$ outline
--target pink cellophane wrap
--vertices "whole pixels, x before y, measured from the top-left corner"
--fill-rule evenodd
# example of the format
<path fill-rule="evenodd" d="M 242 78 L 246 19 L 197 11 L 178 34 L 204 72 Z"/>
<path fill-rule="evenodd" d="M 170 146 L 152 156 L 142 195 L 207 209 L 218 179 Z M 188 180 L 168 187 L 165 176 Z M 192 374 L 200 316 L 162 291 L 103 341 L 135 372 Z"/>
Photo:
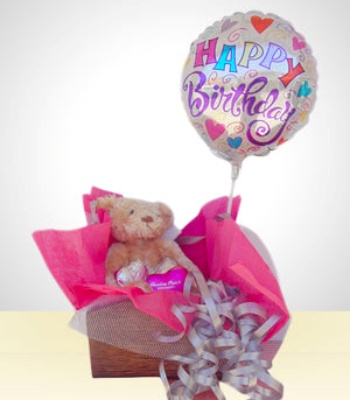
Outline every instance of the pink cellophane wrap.
<path fill-rule="evenodd" d="M 251 301 L 263 305 L 269 316 L 274 315 L 280 316 L 280 320 L 270 332 L 266 339 L 274 335 L 288 322 L 289 314 L 281 292 L 279 284 L 272 270 L 235 221 L 240 203 L 240 197 L 234 199 L 231 215 L 233 219 L 217 219 L 217 215 L 224 213 L 227 205 L 227 198 L 221 198 L 211 201 L 203 207 L 198 216 L 183 229 L 179 240 L 181 244 L 181 237 L 193 237 L 204 238 L 197 242 L 181 246 L 184 252 L 201 270 L 207 279 L 211 279 L 215 281 L 221 280 L 228 284 L 239 288 L 246 296 L 246 301 Z"/>
<path fill-rule="evenodd" d="M 171 310 L 173 304 L 186 304 L 186 300 L 180 291 L 164 291 L 144 293 L 138 288 L 133 287 L 123 288 L 106 286 L 104 264 L 109 246 L 112 240 L 110 235 L 111 223 L 107 214 L 100 211 L 98 224 L 91 224 L 76 230 L 59 231 L 53 229 L 37 231 L 32 235 L 50 271 L 62 290 L 75 308 L 79 309 L 90 304 L 103 295 L 127 296 L 137 309 L 158 319 L 176 331 L 181 331 L 184 327 L 173 314 Z M 244 234 L 235 220 L 237 216 L 241 198 L 236 197 L 233 202 L 231 214 L 232 219 L 217 219 L 218 215 L 225 213 L 228 200 L 226 196 L 205 204 L 197 216 L 186 225 L 178 239 L 183 251 L 199 268 L 206 279 L 221 280 L 240 289 L 246 296 L 246 301 L 253 301 L 263 305 L 269 315 L 276 314 L 280 317 L 279 323 L 271 331 L 269 336 L 275 334 L 287 323 L 289 316 L 279 285 L 272 271 L 255 248 Z M 84 210 L 88 221 L 92 221 L 90 204 L 100 196 L 113 193 L 92 187 L 91 193 L 83 196 Z M 186 315 L 190 323 L 191 314 Z"/>

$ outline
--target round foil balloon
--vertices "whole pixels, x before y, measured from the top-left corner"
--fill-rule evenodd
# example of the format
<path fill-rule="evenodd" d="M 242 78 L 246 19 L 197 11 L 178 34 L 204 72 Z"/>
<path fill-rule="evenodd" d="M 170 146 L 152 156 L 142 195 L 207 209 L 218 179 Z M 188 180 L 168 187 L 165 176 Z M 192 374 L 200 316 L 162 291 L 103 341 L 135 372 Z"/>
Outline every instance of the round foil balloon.
<path fill-rule="evenodd" d="M 200 135 L 215 154 L 239 166 L 245 157 L 252 154 L 263 155 L 290 139 L 307 121 L 315 100 L 316 84 L 316 63 L 305 40 L 289 23 L 277 16 L 271 14 L 265 15 L 257 12 L 236 13 L 207 28 L 191 46 L 190 54 L 184 65 L 182 80 L 182 98 L 191 121 Z"/>

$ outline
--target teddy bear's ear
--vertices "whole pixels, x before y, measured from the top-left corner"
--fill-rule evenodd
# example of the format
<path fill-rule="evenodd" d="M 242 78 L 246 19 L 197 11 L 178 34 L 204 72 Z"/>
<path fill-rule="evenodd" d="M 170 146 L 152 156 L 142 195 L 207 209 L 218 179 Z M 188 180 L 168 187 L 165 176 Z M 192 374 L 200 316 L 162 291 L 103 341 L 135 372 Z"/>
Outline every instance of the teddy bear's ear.
<path fill-rule="evenodd" d="M 161 202 L 158 202 L 156 203 L 161 214 L 163 218 L 163 219 L 167 220 L 167 221 L 170 227 L 173 222 L 174 222 L 174 216 L 172 211 L 169 206 Z"/>
<path fill-rule="evenodd" d="M 118 198 L 115 196 L 104 196 L 106 197 L 101 197 L 97 199 L 96 209 L 103 209 L 109 211 L 115 207 L 118 202 Z"/>

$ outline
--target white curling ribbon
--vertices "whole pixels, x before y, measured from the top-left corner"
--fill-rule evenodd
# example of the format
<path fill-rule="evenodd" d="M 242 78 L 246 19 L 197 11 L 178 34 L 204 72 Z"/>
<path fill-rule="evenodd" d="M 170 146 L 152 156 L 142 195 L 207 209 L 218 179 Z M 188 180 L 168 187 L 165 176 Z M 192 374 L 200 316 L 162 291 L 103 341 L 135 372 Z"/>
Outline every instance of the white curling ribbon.
<path fill-rule="evenodd" d="M 184 316 L 184 312 L 186 312 L 190 313 L 195 311 L 195 308 L 190 306 L 191 307 L 182 307 L 182 309 L 177 305 L 176 304 L 172 306 L 171 310 L 172 312 L 177 318 L 180 322 L 183 328 L 183 331 L 176 335 L 172 336 L 167 336 L 163 335 L 159 332 L 155 332 L 153 335 L 153 338 L 158 341 L 162 343 L 168 343 L 168 344 L 177 342 L 183 338 L 185 334 L 187 323 L 186 317 Z"/>
<path fill-rule="evenodd" d="M 163 360 L 160 364 L 160 377 L 166 389 L 168 400 L 191 400 L 198 394 L 204 391 L 211 390 L 219 400 L 226 400 L 219 386 L 219 375 L 222 381 L 230 385 L 240 392 L 249 395 L 249 400 L 278 400 L 282 398 L 283 392 L 283 386 L 268 373 L 268 369 L 272 366 L 271 362 L 263 358 L 263 350 L 261 343 L 269 331 L 279 320 L 278 315 L 267 318 L 266 312 L 262 306 L 253 302 L 238 303 L 237 291 L 220 282 L 206 281 L 199 272 L 195 270 L 194 279 L 200 292 L 202 302 L 198 304 L 192 303 L 189 296 L 193 280 L 187 282 L 186 297 L 191 306 L 174 306 L 173 312 L 183 326 L 183 332 L 187 331 L 187 322 L 185 314 L 189 312 L 196 314 L 188 331 L 187 336 L 195 351 L 187 356 L 167 356 L 167 360 L 179 362 L 178 379 L 170 384 L 167 378 Z M 157 337 L 160 342 L 170 343 L 183 336 L 183 333 L 171 338 L 158 334 Z"/>

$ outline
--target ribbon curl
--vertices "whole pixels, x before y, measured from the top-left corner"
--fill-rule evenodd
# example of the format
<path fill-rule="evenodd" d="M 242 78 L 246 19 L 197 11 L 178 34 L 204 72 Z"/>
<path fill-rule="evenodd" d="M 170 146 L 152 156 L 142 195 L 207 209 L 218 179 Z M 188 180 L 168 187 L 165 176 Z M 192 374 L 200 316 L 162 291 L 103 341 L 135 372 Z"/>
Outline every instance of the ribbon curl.
<path fill-rule="evenodd" d="M 185 293 L 191 306 L 173 306 L 173 312 L 182 324 L 184 329 L 182 334 L 170 337 L 159 334 L 155 335 L 157 340 L 164 343 L 170 343 L 180 339 L 186 333 L 188 339 L 194 348 L 194 352 L 186 356 L 173 355 L 165 358 L 179 363 L 177 380 L 169 384 L 164 365 L 164 360 L 160 364 L 160 377 L 165 387 L 168 400 L 192 400 L 196 395 L 210 389 L 219 400 L 226 400 L 219 385 L 220 381 L 224 382 L 244 394 L 250 394 L 249 400 L 280 400 L 283 395 L 283 385 L 271 376 L 267 370 L 272 366 L 272 362 L 264 359 L 262 341 L 271 328 L 278 322 L 279 317 L 275 315 L 267 318 L 264 308 L 259 304 L 252 302 L 240 302 L 239 290 L 225 284 L 221 281 L 216 282 L 211 280 L 206 282 L 201 274 L 194 271 L 193 275 L 185 285 Z M 201 295 L 201 300 L 198 304 L 191 301 L 190 293 L 195 281 Z M 189 328 L 184 314 L 195 311 L 195 316 Z"/>

